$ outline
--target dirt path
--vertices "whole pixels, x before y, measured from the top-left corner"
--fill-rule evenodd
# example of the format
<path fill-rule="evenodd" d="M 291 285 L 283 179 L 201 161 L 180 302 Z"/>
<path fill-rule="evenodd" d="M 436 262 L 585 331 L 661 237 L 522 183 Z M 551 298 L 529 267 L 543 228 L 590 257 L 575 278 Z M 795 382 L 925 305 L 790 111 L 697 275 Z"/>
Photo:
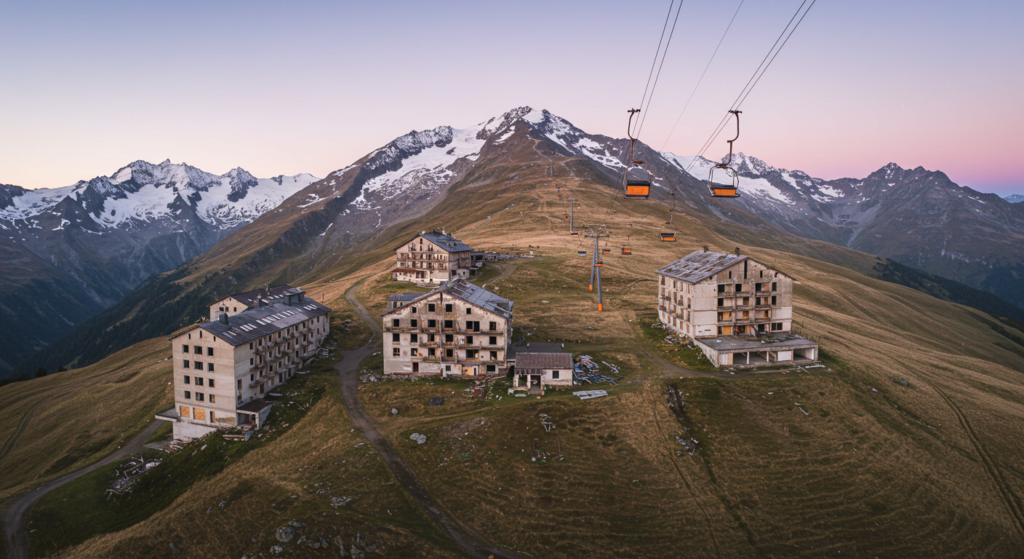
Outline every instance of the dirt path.
<path fill-rule="evenodd" d="M 488 284 L 492 284 L 496 283 L 505 278 L 514 272 L 516 268 L 516 265 L 514 261 L 510 261 L 508 262 L 504 262 L 500 264 L 496 264 L 496 266 L 502 269 L 501 274 L 489 282 L 483 284 L 481 287 L 485 289 Z"/>
<path fill-rule="evenodd" d="M 43 404 L 48 398 L 44 398 L 38 402 L 31 408 L 26 413 L 22 419 L 16 432 L 12 434 L 0 449 L 0 461 L 2 461 L 11 451 L 26 429 L 28 424 L 30 421 L 33 414 L 39 406 Z"/>
<path fill-rule="evenodd" d="M 359 402 L 357 388 L 357 375 L 360 362 L 366 357 L 381 347 L 381 329 L 377 321 L 373 319 L 355 295 L 362 281 L 346 291 L 346 298 L 353 306 L 362 319 L 370 325 L 374 333 L 369 342 L 361 348 L 353 350 L 341 352 L 343 360 L 335 365 L 339 373 L 341 391 L 345 405 L 354 424 L 381 455 L 387 465 L 399 482 L 417 502 L 428 516 L 443 533 L 471 556 L 483 559 L 491 557 L 520 558 L 509 551 L 492 547 L 460 531 L 455 522 L 451 519 L 434 504 L 425 489 L 398 454 L 375 428 Z"/>
<path fill-rule="evenodd" d="M 143 444 L 163 422 L 155 420 L 120 448 L 104 458 L 90 465 L 44 484 L 12 500 L 4 510 L 2 516 L 7 542 L 7 559 L 29 559 L 29 546 L 25 524 L 28 514 L 33 506 L 41 497 L 54 490 L 103 466 L 143 451 Z"/>
<path fill-rule="evenodd" d="M 1022 512 L 1015 494 L 1005 480 L 1001 471 L 977 436 L 962 410 L 942 391 L 933 385 L 931 386 L 946 402 L 954 412 L 961 426 L 980 457 L 983 465 L 1004 500 L 1011 517 L 1020 533 L 1024 535 L 1024 512 Z"/>

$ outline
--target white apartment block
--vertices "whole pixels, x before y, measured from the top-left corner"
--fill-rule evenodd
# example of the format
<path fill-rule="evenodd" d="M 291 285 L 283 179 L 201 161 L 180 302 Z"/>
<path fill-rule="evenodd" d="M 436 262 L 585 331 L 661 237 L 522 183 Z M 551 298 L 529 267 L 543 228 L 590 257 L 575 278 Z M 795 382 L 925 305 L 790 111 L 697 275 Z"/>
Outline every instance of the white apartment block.
<path fill-rule="evenodd" d="M 419 284 L 440 284 L 456 279 L 467 279 L 474 268 L 473 252 L 471 248 L 460 241 L 443 232 L 424 232 L 400 246 L 396 248 L 397 265 L 392 274 L 393 280 Z"/>
<path fill-rule="evenodd" d="M 384 375 L 413 377 L 424 376 L 464 377 L 501 376 L 506 375 L 508 354 L 512 331 L 513 302 L 459 278 L 427 293 L 408 293 L 389 297 L 388 310 L 383 315 Z"/>
<path fill-rule="evenodd" d="M 792 334 L 793 281 L 789 276 L 745 256 L 707 251 L 696 251 L 658 270 L 658 318 L 671 331 L 682 337 L 692 339 L 716 365 L 759 365 L 817 359 L 817 344 Z"/>
<path fill-rule="evenodd" d="M 270 299 L 257 298 L 254 307 L 229 316 L 228 311 L 221 311 L 215 320 L 186 327 L 171 336 L 175 407 L 158 414 L 156 418 L 172 422 L 175 439 L 189 439 L 202 436 L 217 429 L 244 426 L 259 428 L 268 417 L 272 403 L 263 396 L 295 375 L 304 360 L 313 357 L 329 332 L 329 309 L 307 297 L 302 289 L 288 288 Z"/>

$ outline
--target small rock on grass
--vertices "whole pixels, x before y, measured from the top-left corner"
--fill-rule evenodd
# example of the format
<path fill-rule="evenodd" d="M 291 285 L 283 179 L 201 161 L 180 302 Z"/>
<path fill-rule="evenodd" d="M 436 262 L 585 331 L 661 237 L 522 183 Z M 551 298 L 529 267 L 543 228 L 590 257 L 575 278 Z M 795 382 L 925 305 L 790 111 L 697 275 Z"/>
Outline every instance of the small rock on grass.
<path fill-rule="evenodd" d="M 295 534 L 295 529 L 289 525 L 285 525 L 276 529 L 275 534 L 276 539 L 281 542 L 286 543 L 290 541 L 294 538 Z"/>

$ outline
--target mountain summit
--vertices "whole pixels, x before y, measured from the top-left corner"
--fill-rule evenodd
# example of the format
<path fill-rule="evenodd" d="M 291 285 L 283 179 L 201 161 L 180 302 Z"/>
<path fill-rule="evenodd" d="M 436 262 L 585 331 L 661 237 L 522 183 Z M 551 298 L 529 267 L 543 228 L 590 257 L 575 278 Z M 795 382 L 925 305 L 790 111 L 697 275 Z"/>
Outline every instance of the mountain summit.
<path fill-rule="evenodd" d="M 258 179 L 239 167 L 219 177 L 183 163 L 136 161 L 109 174 L 60 188 L 31 190 L 11 185 L 0 185 L 0 256 L 6 261 L 0 281 L 0 319 L 11 334 L 0 341 L 0 374 L 11 371 L 17 356 L 25 357 L 25 350 L 38 349 L 60 337 L 82 321 L 121 299 L 149 276 L 173 269 L 216 244 L 225 236 L 280 204 L 283 200 L 317 180 L 309 174 Z"/>

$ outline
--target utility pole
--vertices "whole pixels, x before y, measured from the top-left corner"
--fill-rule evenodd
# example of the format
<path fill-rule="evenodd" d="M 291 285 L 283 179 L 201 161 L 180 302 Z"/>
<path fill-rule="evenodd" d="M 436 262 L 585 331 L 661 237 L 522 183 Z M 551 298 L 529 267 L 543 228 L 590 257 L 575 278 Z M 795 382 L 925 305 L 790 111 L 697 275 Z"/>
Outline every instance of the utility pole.
<path fill-rule="evenodd" d="M 589 290 L 593 292 L 595 276 L 597 280 L 598 300 L 598 312 L 603 311 L 603 296 L 601 290 L 601 283 L 600 270 L 602 266 L 599 265 L 598 260 L 599 242 L 600 238 L 606 238 L 610 237 L 610 234 L 602 234 L 599 233 L 591 235 L 585 235 L 585 238 L 594 238 L 595 240 L 594 250 L 592 264 L 592 269 Z"/>

